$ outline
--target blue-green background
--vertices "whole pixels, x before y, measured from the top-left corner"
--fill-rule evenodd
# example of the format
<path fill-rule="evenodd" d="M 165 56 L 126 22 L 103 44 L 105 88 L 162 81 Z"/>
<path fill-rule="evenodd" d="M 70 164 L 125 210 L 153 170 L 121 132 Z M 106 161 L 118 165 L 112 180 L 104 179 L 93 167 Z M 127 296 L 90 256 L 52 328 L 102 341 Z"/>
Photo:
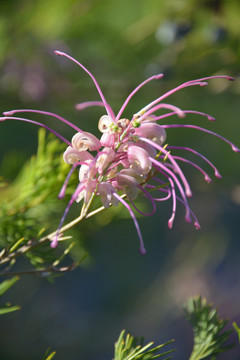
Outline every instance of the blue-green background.
<path fill-rule="evenodd" d="M 171 213 L 171 204 L 160 203 L 156 214 L 150 218 L 139 218 L 148 254 L 143 257 L 138 254 L 137 236 L 131 220 L 127 218 L 108 223 L 108 212 L 100 222 L 96 232 L 90 225 L 83 241 L 91 256 L 84 267 L 55 280 L 53 284 L 36 277 L 26 276 L 9 293 L 12 302 L 22 305 L 21 311 L 0 318 L 0 358 L 4 360 L 17 359 L 40 359 L 49 345 L 57 351 L 56 360 L 104 359 L 113 357 L 113 343 L 122 329 L 131 330 L 134 335 L 144 335 L 146 339 L 160 343 L 175 338 L 178 350 L 175 359 L 186 359 L 191 350 L 192 335 L 190 327 L 182 318 L 181 305 L 189 295 L 201 294 L 218 307 L 221 316 L 240 322 L 240 266 L 239 262 L 240 178 L 239 155 L 232 152 L 228 145 L 209 135 L 192 130 L 168 130 L 168 144 L 192 146 L 214 162 L 223 176 L 223 181 L 215 180 L 212 185 L 206 184 L 199 173 L 187 165 L 183 167 L 191 183 L 194 195 L 190 202 L 191 207 L 198 217 L 203 229 L 197 233 L 192 226 L 185 223 L 183 207 L 179 204 L 175 226 L 170 232 L 167 227 L 167 221 Z M 70 53 L 94 73 L 109 103 L 117 111 L 131 90 L 146 78 L 156 73 L 165 72 L 165 79 L 149 84 L 133 98 L 125 114 L 129 117 L 154 98 L 184 81 L 208 75 L 224 74 L 236 77 L 235 83 L 213 79 L 206 88 L 188 88 L 170 98 L 169 102 L 182 108 L 208 112 L 218 120 L 209 124 L 206 119 L 188 116 L 184 121 L 204 126 L 225 136 L 240 146 L 239 102 L 240 86 L 239 74 L 240 64 L 240 4 L 238 0 L 97 0 L 53 0 L 0 1 L 0 107 L 2 111 L 18 108 L 33 108 L 55 112 L 78 124 L 84 130 L 98 134 L 97 125 L 102 109 L 90 109 L 80 113 L 74 110 L 75 103 L 90 100 L 98 100 L 98 95 L 90 78 L 73 64 L 55 56 L 54 48 Z M 1 175 L 12 181 L 23 164 L 37 150 L 37 127 L 15 122 L 0 123 Z M 65 126 L 55 122 L 54 127 L 70 138 L 72 134 Z M 239 351 L 235 350 L 231 358 L 239 359 Z M 48 119 L 47 124 L 54 122 Z"/>

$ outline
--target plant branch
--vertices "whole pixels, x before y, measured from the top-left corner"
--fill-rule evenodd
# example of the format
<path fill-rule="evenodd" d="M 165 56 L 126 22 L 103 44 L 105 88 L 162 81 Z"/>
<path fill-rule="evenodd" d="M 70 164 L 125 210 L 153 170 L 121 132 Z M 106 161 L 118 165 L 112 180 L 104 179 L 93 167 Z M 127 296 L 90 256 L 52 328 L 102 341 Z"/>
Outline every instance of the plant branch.
<path fill-rule="evenodd" d="M 39 246 L 47 241 L 52 240 L 57 233 L 57 230 L 43 237 L 38 240 L 33 239 L 28 241 L 28 243 L 24 245 L 17 249 L 14 245 L 11 247 L 11 251 L 6 250 L 8 249 L 3 249 L 0 254 L 0 266 L 9 262 L 15 259 L 24 254 L 30 250 L 35 248 Z M 80 216 L 76 218 L 61 228 L 59 232 L 60 235 L 64 235 L 62 234 L 80 222 L 93 216 L 106 209 L 104 206 L 102 206 L 88 213 L 90 206 L 91 206 L 95 196 L 95 194 L 93 194 L 87 205 L 84 204 L 81 210 Z M 70 237 L 64 237 L 60 236 L 59 240 L 62 241 Z M 126 196 L 125 194 L 120 197 L 125 198 Z M 17 245 L 21 241 L 17 241 Z M 45 270 L 39 270 L 40 272 Z"/>
<path fill-rule="evenodd" d="M 6 272 L 3 271 L 0 275 L 4 276 L 27 275 L 37 275 L 43 277 L 47 277 L 52 273 L 61 273 L 70 271 L 75 269 L 79 264 L 79 262 L 73 262 L 71 265 L 59 268 L 54 266 L 49 266 L 45 268 L 41 269 L 33 269 L 24 271 Z"/>

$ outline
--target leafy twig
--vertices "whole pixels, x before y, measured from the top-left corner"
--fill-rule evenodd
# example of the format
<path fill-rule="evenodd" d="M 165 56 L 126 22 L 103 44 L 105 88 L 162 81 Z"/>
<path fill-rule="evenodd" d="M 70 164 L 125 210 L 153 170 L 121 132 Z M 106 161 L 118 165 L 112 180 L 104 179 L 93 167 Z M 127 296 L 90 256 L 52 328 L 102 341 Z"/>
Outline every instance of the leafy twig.
<path fill-rule="evenodd" d="M 125 335 L 125 329 L 120 334 L 119 338 L 115 344 L 114 360 L 151 360 L 165 356 L 173 353 L 177 349 L 173 349 L 162 353 L 158 353 L 160 349 L 161 349 L 174 341 L 173 339 L 169 341 L 156 347 L 152 348 L 153 342 L 148 343 L 147 345 L 143 346 L 143 338 L 135 338 L 129 334 Z M 163 359 L 166 360 L 172 359 L 172 356 Z"/>
<path fill-rule="evenodd" d="M 19 271 L 13 272 L 15 271 L 7 272 L 3 271 L 0 275 L 2 276 L 6 276 L 25 275 L 37 275 L 43 277 L 48 277 L 50 274 L 55 273 L 60 273 L 67 272 L 73 270 L 78 267 L 79 263 L 77 262 L 73 262 L 71 265 L 63 267 L 59 267 L 51 266 L 41 269 L 34 269 L 23 271 Z"/>
<path fill-rule="evenodd" d="M 207 303 L 206 299 L 202 299 L 200 295 L 189 299 L 184 307 L 185 317 L 189 321 L 193 328 L 194 336 L 194 345 L 192 353 L 189 360 L 199 360 L 204 359 L 211 356 L 211 359 L 215 359 L 218 354 L 228 349 L 233 346 L 224 346 L 225 343 L 229 336 L 232 332 L 231 330 L 223 330 L 228 322 L 227 320 L 221 320 L 218 315 L 217 310 Z"/>

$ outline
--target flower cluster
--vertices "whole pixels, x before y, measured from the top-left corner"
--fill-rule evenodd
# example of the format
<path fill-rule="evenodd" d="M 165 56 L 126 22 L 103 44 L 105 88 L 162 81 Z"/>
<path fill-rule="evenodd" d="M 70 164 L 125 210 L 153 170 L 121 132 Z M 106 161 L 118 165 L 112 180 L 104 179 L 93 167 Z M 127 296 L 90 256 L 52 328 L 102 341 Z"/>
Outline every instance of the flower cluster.
<path fill-rule="evenodd" d="M 207 183 L 212 181 L 207 172 L 195 163 L 177 154 L 178 150 L 192 153 L 205 162 L 213 169 L 216 177 L 221 178 L 220 173 L 211 161 L 192 148 L 168 145 L 166 141 L 166 129 L 177 128 L 192 128 L 216 136 L 231 145 L 233 151 L 240 152 L 234 144 L 221 136 L 206 129 L 195 125 L 177 124 L 163 124 L 163 120 L 176 114 L 180 119 L 189 114 L 197 114 L 205 117 L 211 121 L 216 120 L 211 116 L 201 112 L 182 109 L 162 101 L 177 91 L 190 86 L 205 86 L 208 79 L 219 78 L 234 79 L 227 76 L 214 76 L 188 81 L 162 95 L 140 110 L 129 119 L 123 118 L 122 114 L 133 95 L 143 86 L 150 81 L 162 78 L 163 74 L 154 75 L 146 80 L 130 93 L 117 115 L 106 101 L 104 96 L 94 76 L 80 63 L 70 56 L 60 51 L 56 51 L 57 55 L 66 57 L 74 62 L 84 70 L 92 78 L 102 101 L 93 101 L 77 104 L 76 109 L 81 110 L 90 106 L 101 106 L 105 108 L 106 114 L 101 117 L 98 124 L 98 129 L 102 134 L 100 139 L 88 132 L 82 131 L 79 127 L 58 115 L 43 111 L 25 109 L 6 111 L 0 121 L 11 119 L 29 122 L 44 127 L 56 135 L 68 145 L 63 156 L 64 161 L 72 167 L 58 196 L 63 199 L 70 176 L 74 170 L 79 168 L 79 182 L 62 217 L 57 234 L 50 245 L 56 248 L 61 228 L 72 203 L 83 201 L 83 207 L 88 205 L 95 196 L 99 196 L 104 207 L 117 206 L 120 202 L 127 208 L 134 222 L 140 242 L 140 253 L 144 254 L 145 250 L 140 229 L 132 208 L 144 215 L 152 215 L 156 209 L 156 203 L 167 200 L 172 199 L 172 212 L 168 222 L 169 229 L 173 226 L 176 210 L 176 205 L 178 201 L 184 205 L 186 213 L 185 218 L 187 222 L 193 222 L 196 228 L 200 228 L 199 222 L 189 206 L 187 198 L 192 195 L 189 184 L 178 163 L 183 162 L 188 163 L 202 173 Z M 54 117 L 70 126 L 76 132 L 70 142 L 54 130 L 41 123 L 12 115 L 23 112 L 38 113 Z M 134 202 L 140 193 L 151 202 L 152 208 L 151 213 L 144 213 L 137 208 Z M 157 111 L 164 109 L 164 114 L 157 115 Z"/>

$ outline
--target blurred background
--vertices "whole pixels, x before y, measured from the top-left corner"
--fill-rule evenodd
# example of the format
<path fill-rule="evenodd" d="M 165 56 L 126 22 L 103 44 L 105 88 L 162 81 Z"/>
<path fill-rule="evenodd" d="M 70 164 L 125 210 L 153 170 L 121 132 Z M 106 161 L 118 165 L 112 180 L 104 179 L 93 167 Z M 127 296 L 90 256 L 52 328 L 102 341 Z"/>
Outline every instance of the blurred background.
<path fill-rule="evenodd" d="M 187 166 L 183 167 L 190 181 L 194 195 L 189 204 L 203 227 L 199 232 L 184 221 L 184 209 L 179 205 L 173 230 L 167 229 L 167 221 L 171 213 L 171 204 L 159 204 L 157 213 L 149 218 L 139 218 L 147 252 L 145 256 L 139 256 L 137 236 L 133 225 L 124 209 L 120 209 L 112 221 L 111 209 L 95 219 L 75 228 L 74 236 L 80 239 L 90 255 L 80 268 L 50 283 L 46 279 L 26 275 L 7 295 L 11 302 L 20 304 L 22 311 L 0 317 L 1 360 L 41 359 L 48 346 L 57 351 L 56 360 L 105 359 L 113 358 L 113 344 L 123 328 L 131 331 L 133 335 L 144 336 L 147 341 L 163 342 L 173 338 L 178 349 L 175 359 L 185 360 L 191 351 L 192 335 L 190 327 L 182 317 L 182 304 L 189 296 L 200 294 L 218 307 L 220 315 L 240 324 L 240 267 L 239 263 L 240 177 L 239 154 L 233 153 L 227 144 L 212 136 L 188 129 L 173 129 L 168 131 L 168 144 L 191 146 L 215 163 L 223 177 L 222 181 L 215 179 L 211 185 L 207 184 L 199 173 Z M 53 51 L 57 49 L 67 52 L 83 63 L 96 77 L 109 103 L 117 111 L 127 96 L 138 84 L 151 75 L 162 72 L 166 75 L 162 80 L 150 83 L 133 98 L 125 113 L 127 118 L 161 94 L 184 81 L 205 76 L 220 74 L 234 76 L 236 81 L 211 80 L 206 88 L 188 88 L 171 97 L 169 102 L 182 108 L 207 112 L 218 120 L 209 124 L 205 118 L 189 116 L 183 120 L 187 123 L 196 123 L 220 134 L 240 145 L 239 101 L 240 87 L 240 2 L 236 0 L 81 0 L 9 0 L 0 2 L 0 112 L 17 108 L 30 108 L 55 112 L 78 124 L 84 130 L 94 132 L 98 137 L 97 123 L 104 111 L 100 108 L 88 109 L 80 113 L 73 107 L 77 102 L 100 99 L 91 79 L 72 63 L 56 56 Z M 28 158 L 36 153 L 38 129 L 33 125 L 7 121 L 0 124 L 0 173 L 6 181 L 12 182 Z M 73 135 L 68 128 L 52 120 L 40 118 L 69 138 Z M 52 218 L 53 224 L 58 224 L 64 204 L 64 200 L 57 218 Z M 231 359 L 239 358 L 239 351 L 233 350 Z M 70 213 L 68 219 L 74 218 L 74 213 Z"/>

